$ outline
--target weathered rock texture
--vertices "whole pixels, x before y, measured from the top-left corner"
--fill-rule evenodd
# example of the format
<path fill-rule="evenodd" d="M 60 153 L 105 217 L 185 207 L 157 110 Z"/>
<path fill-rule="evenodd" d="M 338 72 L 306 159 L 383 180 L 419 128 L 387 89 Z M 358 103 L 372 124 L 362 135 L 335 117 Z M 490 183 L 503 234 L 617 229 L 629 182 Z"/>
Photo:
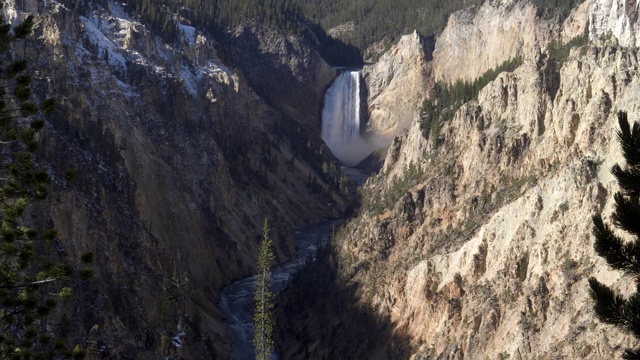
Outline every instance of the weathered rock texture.
<path fill-rule="evenodd" d="M 240 26 L 234 32 L 229 41 L 231 45 L 230 58 L 237 66 L 241 67 L 250 84 L 255 91 L 273 104 L 288 116 L 306 124 L 318 134 L 320 128 L 319 119 L 321 105 L 325 91 L 336 76 L 336 72 L 322 59 L 318 53 L 310 49 L 300 38 L 293 36 L 284 36 L 276 31 L 255 26 Z"/>
<path fill-rule="evenodd" d="M 277 33 L 251 35 L 278 50 L 283 42 L 296 48 L 291 53 L 279 51 L 258 70 L 291 76 L 280 78 L 280 89 L 297 88 L 301 97 L 282 100 L 280 92 L 266 101 L 249 86 L 242 70 L 219 60 L 220 46 L 206 35 L 186 25 L 181 25 L 184 35 L 179 45 L 167 44 L 112 2 L 109 11 L 92 5 L 84 16 L 57 2 L 29 2 L 16 11 L 14 1 L 6 1 L 4 9 L 8 17 L 25 18 L 26 11 L 37 14 L 35 34 L 26 46 L 15 51 L 30 59 L 35 69 L 35 95 L 40 98 L 55 96 L 59 104 L 43 135 L 39 162 L 49 170 L 53 183 L 48 205 L 53 223 L 60 233 L 60 249 L 72 260 L 87 251 L 95 251 L 95 277 L 79 288 L 73 304 L 73 326 L 87 331 L 97 324 L 99 331 L 92 333 L 91 357 L 157 359 L 167 355 L 172 331 L 186 331 L 181 353 L 184 358 L 209 358 L 215 353 L 222 357 L 229 349 L 222 320 L 216 308 L 218 290 L 233 279 L 253 273 L 262 221 L 267 216 L 272 225 L 278 260 L 294 253 L 293 228 L 324 218 L 338 217 L 345 203 L 338 191 L 328 192 L 319 164 L 330 161 L 327 150 L 319 151 L 321 139 L 308 130 L 316 119 L 322 93 L 331 76 L 329 67 L 313 52 Z M 319 190 L 312 193 L 309 184 L 316 177 Z M 286 69 L 276 68 L 277 61 L 290 65 Z M 71 182 L 66 175 L 76 173 Z"/>
<path fill-rule="evenodd" d="M 640 30 L 637 25 L 638 17 L 638 2 L 633 0 L 629 1 L 613 0 L 598 0 L 596 1 L 590 1 L 592 8 L 590 15 L 590 29 L 592 36 L 607 37 L 615 38 L 621 46 L 640 46 Z"/>
<path fill-rule="evenodd" d="M 510 57 L 523 56 L 523 64 L 512 73 L 502 73 L 472 101 L 462 106 L 450 121 L 443 124 L 435 142 L 424 138 L 417 122 L 391 144 L 382 172 L 368 181 L 363 190 L 363 206 L 358 215 L 346 224 L 334 246 L 337 260 L 335 282 L 355 296 L 358 306 L 388 329 L 387 344 L 373 344 L 368 352 L 356 344 L 343 357 L 435 359 L 548 359 L 571 358 L 598 359 L 620 357 L 623 348 L 637 345 L 634 339 L 596 320 L 588 293 L 587 277 L 594 276 L 627 294 L 635 288 L 632 280 L 610 270 L 593 250 L 591 216 L 601 211 L 606 219 L 612 210 L 612 197 L 618 186 L 608 169 L 622 160 L 616 136 L 618 110 L 628 111 L 632 119 L 640 122 L 640 77 L 637 46 L 629 40 L 638 29 L 637 18 L 615 9 L 635 8 L 635 2 L 587 1 L 562 24 L 550 26 L 535 17 L 535 8 L 523 1 L 488 2 L 477 10 L 455 14 L 434 48 L 433 73 L 437 81 L 471 80 Z M 589 45 L 571 51 L 567 60 L 551 61 L 546 51 L 547 38 L 568 38 L 580 34 L 592 19 L 607 20 L 588 27 L 596 30 Z M 318 329 L 311 343 L 300 341 L 285 348 L 289 353 L 314 358 L 331 355 L 334 348 L 341 349 L 340 338 Z M 315 317 L 332 311 L 317 307 Z M 613 24 L 626 23 L 624 30 L 613 28 Z M 347 342 L 355 338 L 344 334 Z"/>
<path fill-rule="evenodd" d="M 433 70 L 435 79 L 445 83 L 453 83 L 458 80 L 471 81 L 505 61 L 520 56 L 526 56 L 527 53 L 546 46 L 546 40 L 549 36 L 550 24 L 536 17 L 536 8 L 526 1 L 509 0 L 487 1 L 481 6 L 459 11 L 450 16 L 447 27 L 438 37 L 434 52 Z"/>
<path fill-rule="evenodd" d="M 368 125 L 371 130 L 380 135 L 394 135 L 407 128 L 417 118 L 419 105 L 424 98 L 429 84 L 431 52 L 433 43 L 432 39 L 426 39 L 416 32 L 410 35 L 406 35 L 374 64 L 363 68 L 363 75 L 367 85 L 369 121 Z"/>

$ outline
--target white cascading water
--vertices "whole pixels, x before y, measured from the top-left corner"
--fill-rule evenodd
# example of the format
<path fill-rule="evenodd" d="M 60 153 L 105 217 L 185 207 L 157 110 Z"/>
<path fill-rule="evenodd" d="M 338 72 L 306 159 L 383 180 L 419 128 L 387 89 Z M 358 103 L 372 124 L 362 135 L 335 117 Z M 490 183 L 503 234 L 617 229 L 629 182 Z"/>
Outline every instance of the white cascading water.
<path fill-rule="evenodd" d="M 360 71 L 346 71 L 339 75 L 327 91 L 324 98 L 324 105 L 322 113 L 322 121 L 321 136 L 336 157 L 346 164 L 352 165 L 363 158 L 361 148 L 362 140 L 360 136 Z"/>

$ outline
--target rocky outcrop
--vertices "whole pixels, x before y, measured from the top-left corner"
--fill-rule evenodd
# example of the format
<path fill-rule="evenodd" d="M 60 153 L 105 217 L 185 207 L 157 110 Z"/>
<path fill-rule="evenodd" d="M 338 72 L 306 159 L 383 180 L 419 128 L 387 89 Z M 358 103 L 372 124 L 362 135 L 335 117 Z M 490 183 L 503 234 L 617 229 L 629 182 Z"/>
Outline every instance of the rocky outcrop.
<path fill-rule="evenodd" d="M 164 358 L 170 333 L 186 332 L 181 349 L 183 359 L 222 356 L 230 349 L 222 320 L 216 308 L 218 292 L 223 285 L 253 272 L 261 226 L 265 216 L 270 219 L 277 258 L 282 261 L 294 252 L 293 229 L 307 223 L 339 216 L 346 202 L 318 165 L 330 161 L 328 150 L 321 150 L 318 136 L 302 130 L 319 91 L 330 81 L 330 73 L 317 55 L 299 43 L 286 60 L 291 76 L 278 78 L 280 89 L 295 89 L 304 77 L 308 91 L 295 98 L 306 106 L 296 106 L 278 96 L 265 100 L 250 87 L 242 70 L 220 61 L 223 48 L 210 37 L 183 23 L 180 44 L 167 44 L 136 19 L 130 18 L 118 4 L 110 3 L 108 10 L 92 4 L 83 15 L 57 1 L 33 3 L 29 10 L 38 15 L 34 38 L 14 51 L 34 63 L 34 93 L 39 99 L 55 95 L 58 105 L 43 134 L 39 162 L 49 171 L 53 181 L 48 207 L 52 224 L 59 231 L 58 249 L 69 259 L 77 259 L 81 252 L 95 252 L 95 279 L 81 285 L 70 307 L 74 328 L 92 330 L 90 357 L 153 359 Z M 286 37 L 273 34 L 262 42 L 278 49 Z M 6 2 L 5 10 L 19 18 L 27 15 Z M 269 62 L 260 69 L 267 74 L 278 73 Z M 318 77 L 307 78 L 306 67 L 317 69 Z"/>
<path fill-rule="evenodd" d="M 403 36 L 398 43 L 382 56 L 375 64 L 363 67 L 363 75 L 367 85 L 368 94 L 367 105 L 368 103 L 369 121 L 368 126 L 370 130 L 380 135 L 392 136 L 409 127 L 418 115 L 418 109 L 426 93 L 429 84 L 431 52 L 433 51 L 433 39 L 424 37 L 416 32 L 412 34 Z"/>
<path fill-rule="evenodd" d="M 640 28 L 638 28 L 638 1 L 609 0 L 595 0 L 590 2 L 592 8 L 590 12 L 590 33 L 592 37 L 612 37 L 616 39 L 621 46 L 640 46 Z"/>
<path fill-rule="evenodd" d="M 279 32 L 256 25 L 237 27 L 229 41 L 231 45 L 230 58 L 241 69 L 255 91 L 294 120 L 304 124 L 318 134 L 320 127 L 320 111 L 325 91 L 336 76 L 336 72 L 322 59 L 318 53 L 312 50 L 299 38 L 295 36 L 284 36 Z"/>
<path fill-rule="evenodd" d="M 332 28 L 327 30 L 327 35 L 337 39 L 343 38 L 348 36 L 355 31 L 356 27 L 356 22 L 354 21 L 348 21 L 348 22 L 338 25 Z"/>
<path fill-rule="evenodd" d="M 578 71 L 578 62 L 586 67 L 584 60 L 566 64 L 561 73 L 561 79 L 579 79 L 571 85 L 563 81 L 562 96 L 554 102 L 534 95 L 542 92 L 542 71 L 533 67 L 523 67 L 511 75 L 501 76 L 481 93 L 478 102 L 465 105 L 443 131 L 444 141 L 438 157 L 429 159 L 431 151 L 416 126 L 397 145 L 397 160 L 387 158 L 385 180 L 371 188 L 393 188 L 395 179 L 407 176 L 408 163 L 424 168 L 425 179 L 417 181 L 390 209 L 390 213 L 380 215 L 370 212 L 347 228 L 346 234 L 361 234 L 343 242 L 341 253 L 372 265 L 367 271 L 354 270 L 355 279 L 378 279 L 374 286 L 364 280 L 362 292 L 375 294 L 369 304 L 420 346 L 411 350 L 416 354 L 456 355 L 462 358 L 494 358 L 508 354 L 515 358 L 570 357 L 577 352 L 588 358 L 600 358 L 626 341 L 619 333 L 603 337 L 604 326 L 594 319 L 587 291 L 586 278 L 593 273 L 611 283 L 619 279 L 619 274 L 609 272 L 590 246 L 590 217 L 596 211 L 610 211 L 610 200 L 615 186 L 606 170 L 619 158 L 614 133 L 615 118 L 606 92 L 587 100 L 580 80 L 596 74 Z M 612 85 L 604 74 L 595 81 L 605 88 Z M 390 246 L 376 246 L 383 239 L 393 239 Z M 389 221 L 380 233 L 381 219 Z M 617 102 L 621 109 L 632 105 Z M 571 339 L 564 343 L 548 339 Z M 541 134 L 538 128 L 548 129 Z"/>
<path fill-rule="evenodd" d="M 340 231 L 335 243 L 335 285 L 352 293 L 358 310 L 367 313 L 388 335 L 387 346 L 380 344 L 364 355 L 358 345 L 343 357 L 355 354 L 363 358 L 460 359 L 512 358 L 517 359 L 583 358 L 594 359 L 619 357 L 624 348 L 636 344 L 633 339 L 595 319 L 588 291 L 587 277 L 593 276 L 627 294 L 634 290 L 633 280 L 611 270 L 593 250 L 591 215 L 601 212 L 608 218 L 617 186 L 608 169 L 622 161 L 616 135 L 616 112 L 624 109 L 638 122 L 639 66 L 636 47 L 624 48 L 606 39 L 593 38 L 589 45 L 571 50 L 567 59 L 551 61 L 544 45 L 548 38 L 570 39 L 570 34 L 581 34 L 600 1 L 582 4 L 564 23 L 549 27 L 534 16 L 535 10 L 527 2 L 487 2 L 479 9 L 455 14 L 437 44 L 433 62 L 434 76 L 440 80 L 471 79 L 513 55 L 523 55 L 523 64 L 512 73 L 503 73 L 481 90 L 477 98 L 461 106 L 450 121 L 442 123 L 438 137 L 423 138 L 419 124 L 413 122 L 407 134 L 394 138 L 382 171 L 363 186 L 361 211 Z M 318 358 L 336 348 L 344 349 L 335 337 L 330 344 L 322 339 L 332 334 L 319 331 L 312 346 L 302 341 L 288 347 Z M 487 51 L 494 44 L 505 43 L 504 51 Z M 527 31 L 515 32 L 519 22 L 527 25 Z M 321 304 L 313 315 L 323 320 Z M 352 342 L 356 339 L 348 333 L 345 341 Z"/>
<path fill-rule="evenodd" d="M 535 52 L 545 48 L 549 38 L 552 25 L 536 16 L 536 8 L 527 1 L 509 0 L 486 1 L 482 6 L 471 8 L 457 12 L 451 15 L 446 28 L 438 37 L 434 52 L 433 70 L 436 81 L 447 83 L 454 83 L 459 80 L 466 81 L 473 81 L 484 73 L 513 58 L 527 56 L 528 53 Z"/>

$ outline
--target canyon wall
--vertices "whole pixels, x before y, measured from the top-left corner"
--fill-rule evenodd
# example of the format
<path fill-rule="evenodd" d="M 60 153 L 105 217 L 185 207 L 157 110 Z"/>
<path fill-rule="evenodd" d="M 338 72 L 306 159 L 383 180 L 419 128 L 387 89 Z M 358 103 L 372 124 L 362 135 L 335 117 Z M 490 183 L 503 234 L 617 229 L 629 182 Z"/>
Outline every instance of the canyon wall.
<path fill-rule="evenodd" d="M 433 66 L 435 80 L 445 83 L 453 83 L 459 80 L 464 81 L 471 81 L 508 59 L 527 55 L 527 53 L 545 47 L 553 24 L 536 16 L 536 8 L 527 1 L 510 0 L 512 1 L 488 1 L 479 7 L 474 7 L 457 12 L 451 15 L 446 28 L 438 37 L 435 48 Z"/>
<path fill-rule="evenodd" d="M 186 334 L 180 352 L 185 359 L 226 355 L 230 346 L 216 305 L 219 288 L 254 271 L 261 225 L 265 216 L 270 220 L 277 258 L 280 262 L 295 252 L 293 229 L 322 219 L 340 216 L 347 204 L 343 196 L 318 164 L 333 161 L 317 135 L 319 103 L 333 73 L 314 51 L 307 49 L 300 39 L 255 28 L 243 31 L 279 51 L 257 70 L 282 74 L 280 89 L 296 88 L 302 99 L 293 106 L 279 97 L 266 98 L 256 91 L 269 91 L 247 80 L 243 63 L 223 59 L 229 50 L 183 21 L 179 43 L 166 43 L 114 2 L 106 8 L 91 4 L 81 11 L 64 6 L 64 2 L 6 2 L 3 9 L 6 16 L 16 22 L 30 14 L 36 14 L 36 26 L 31 40 L 14 50 L 16 56 L 29 58 L 34 72 L 34 95 L 39 99 L 54 96 L 58 104 L 42 135 L 38 162 L 47 169 L 54 181 L 45 207 L 50 211 L 50 223 L 59 231 L 59 250 L 72 260 L 87 251 L 95 252 L 94 279 L 82 284 L 66 309 L 72 309 L 72 324 L 87 331 L 97 324 L 88 357 L 155 359 L 170 354 L 166 339 L 183 330 Z M 251 72 L 250 80 L 260 76 Z"/>
<path fill-rule="evenodd" d="M 620 46 L 627 47 L 637 47 L 640 43 L 640 39 L 638 35 L 640 31 L 637 25 L 638 19 L 638 1 L 602 0 L 589 2 L 592 8 L 590 14 L 590 31 L 593 37 L 606 37 L 616 40 Z"/>
<path fill-rule="evenodd" d="M 416 118 L 418 114 L 416 105 L 422 102 L 427 92 L 431 69 L 430 63 L 433 43 L 433 39 L 424 37 L 416 32 L 412 34 L 403 36 L 397 44 L 393 46 L 375 64 L 364 66 L 363 75 L 367 85 L 367 104 L 369 117 L 368 128 L 377 134 L 392 137 L 408 127 Z"/>
<path fill-rule="evenodd" d="M 331 273 L 328 288 L 336 294 L 322 298 L 300 318 L 286 319 L 283 351 L 293 358 L 352 357 L 356 358 L 467 359 L 542 359 L 573 358 L 596 359 L 620 357 L 624 348 L 637 344 L 633 338 L 595 319 L 586 281 L 591 275 L 627 294 L 636 289 L 632 279 L 612 270 L 594 253 L 591 216 L 599 212 L 608 220 L 617 186 L 609 169 L 623 161 L 616 136 L 618 111 L 628 111 L 631 121 L 640 121 L 640 76 L 635 34 L 638 28 L 635 2 L 589 0 L 580 5 L 561 23 L 536 17 L 536 9 L 526 1 L 488 1 L 483 6 L 453 14 L 444 33 L 437 38 L 433 55 L 431 81 L 450 83 L 459 80 L 471 81 L 497 65 L 518 55 L 523 62 L 514 72 L 503 72 L 484 87 L 474 99 L 461 106 L 450 120 L 442 120 L 437 135 L 425 137 L 417 118 L 406 133 L 393 139 L 381 172 L 369 180 L 362 189 L 362 207 L 354 218 L 348 220 L 334 241 L 327 265 Z M 325 323 L 333 317 L 335 329 L 348 328 L 340 337 L 311 325 L 314 321 Z M 567 46 L 570 40 L 582 35 L 588 27 L 590 40 L 587 45 Z M 356 302 L 342 318 L 331 309 L 343 309 L 345 296 Z M 309 329 L 313 341 L 297 340 L 296 329 Z M 562 57 L 549 55 L 552 41 L 568 55 Z M 364 323 L 370 326 L 366 333 L 355 334 Z M 421 71 L 413 61 L 406 66 Z"/>

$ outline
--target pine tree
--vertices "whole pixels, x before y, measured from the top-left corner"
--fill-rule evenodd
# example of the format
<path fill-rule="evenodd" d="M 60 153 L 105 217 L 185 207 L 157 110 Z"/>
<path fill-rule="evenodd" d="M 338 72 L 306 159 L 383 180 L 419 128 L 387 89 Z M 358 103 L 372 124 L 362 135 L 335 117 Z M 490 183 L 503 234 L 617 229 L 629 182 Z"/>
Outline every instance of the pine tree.
<path fill-rule="evenodd" d="M 32 78 L 27 74 L 28 63 L 25 59 L 13 60 L 10 51 L 12 45 L 23 40 L 31 31 L 34 17 L 28 17 L 23 23 L 13 28 L 0 17 L 0 229 L 0 359 L 84 358 L 85 352 L 79 347 L 69 351 L 67 338 L 54 338 L 47 320 L 57 303 L 56 298 L 65 298 L 71 295 L 71 288 L 64 285 L 75 272 L 73 266 L 56 261 L 52 255 L 53 241 L 57 235 L 53 229 L 42 229 L 35 226 L 27 214 L 34 209 L 36 202 L 45 198 L 48 192 L 49 177 L 46 171 L 37 169 L 34 163 L 33 154 L 38 145 L 37 134 L 44 126 L 43 116 L 51 112 L 54 104 L 53 99 L 47 99 L 38 104 L 32 102 L 30 83 Z M 80 270 L 81 277 L 88 277 L 91 273 L 90 269 Z M 92 260 L 92 254 L 85 254 L 82 259 L 85 264 Z"/>
<path fill-rule="evenodd" d="M 258 271 L 256 275 L 256 289 L 254 294 L 255 306 L 254 314 L 253 318 L 254 322 L 254 334 L 253 343 L 255 350 L 257 360 L 264 360 L 271 359 L 271 353 L 274 347 L 274 343 L 272 334 L 274 322 L 273 317 L 273 295 L 269 288 L 271 284 L 271 275 L 270 266 L 275 258 L 272 249 L 272 241 L 269 237 L 270 230 L 267 219 L 265 217 L 262 233 L 262 237 L 258 257 Z"/>
<path fill-rule="evenodd" d="M 602 322 L 616 326 L 640 340 L 640 124 L 636 123 L 631 127 L 624 112 L 619 112 L 618 117 L 620 128 L 618 136 L 622 149 L 623 155 L 627 163 L 625 169 L 616 164 L 611 171 L 618 181 L 621 191 L 614 194 L 615 208 L 612 219 L 614 225 L 628 233 L 634 238 L 630 241 L 626 241 L 616 235 L 608 225 L 604 224 L 600 214 L 593 217 L 595 241 L 594 247 L 599 256 L 603 257 L 611 268 L 621 271 L 635 279 L 637 292 L 626 298 L 592 277 L 589 280 L 591 296 L 595 303 L 594 308 L 596 315 Z M 626 349 L 623 355 L 623 359 L 640 359 L 640 348 Z"/>

